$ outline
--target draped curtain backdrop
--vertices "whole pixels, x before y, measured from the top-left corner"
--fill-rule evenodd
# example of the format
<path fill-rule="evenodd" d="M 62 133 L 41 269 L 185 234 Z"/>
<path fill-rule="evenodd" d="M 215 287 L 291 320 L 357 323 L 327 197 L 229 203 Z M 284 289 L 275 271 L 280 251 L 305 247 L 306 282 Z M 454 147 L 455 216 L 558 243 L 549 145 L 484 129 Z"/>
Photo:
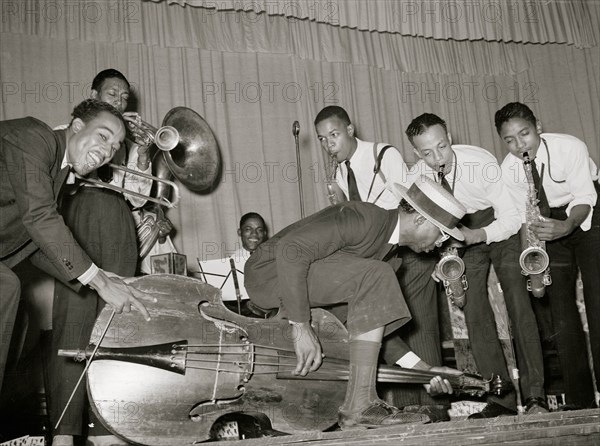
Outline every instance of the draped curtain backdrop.
<path fill-rule="evenodd" d="M 2 91 L 0 120 L 33 115 L 53 126 L 67 121 L 73 106 L 89 95 L 92 78 L 98 71 L 111 67 L 122 71 L 134 86 L 135 98 L 129 109 L 140 111 L 145 120 L 158 126 L 169 109 L 182 105 L 194 109 L 206 119 L 215 134 L 223 156 L 223 174 L 216 189 L 207 195 L 183 190 L 179 208 L 167 212 L 177 231 L 174 241 L 180 252 L 187 254 L 190 270 L 197 270 L 196 260 L 224 257 L 238 248 L 237 228 L 240 215 L 253 210 L 265 216 L 272 234 L 300 217 L 299 182 L 292 122 L 300 121 L 300 159 L 306 215 L 327 206 L 324 178 L 325 155 L 318 144 L 312 122 L 321 107 L 338 104 L 348 111 L 362 139 L 395 144 L 410 164 L 416 159 L 403 132 L 412 118 L 428 110 L 445 118 L 455 142 L 483 146 L 501 161 L 505 154 L 493 125 L 494 112 L 509 101 L 519 100 L 531 106 L 547 131 L 571 133 L 586 141 L 596 165 L 600 162 L 599 48 L 600 8 L 598 2 L 570 1 L 535 1 L 521 2 L 453 0 L 445 1 L 326 1 L 322 0 L 250 1 L 158 0 L 36 1 L 0 0 L 0 76 Z"/>

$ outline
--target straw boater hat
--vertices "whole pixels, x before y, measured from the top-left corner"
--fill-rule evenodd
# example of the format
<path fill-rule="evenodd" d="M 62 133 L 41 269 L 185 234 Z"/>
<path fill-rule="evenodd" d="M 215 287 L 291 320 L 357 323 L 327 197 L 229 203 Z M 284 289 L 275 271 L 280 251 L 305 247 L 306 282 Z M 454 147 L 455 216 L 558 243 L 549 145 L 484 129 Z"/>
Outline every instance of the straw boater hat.
<path fill-rule="evenodd" d="M 465 207 L 449 192 L 440 185 L 424 175 L 420 175 L 408 189 L 396 183 L 388 183 L 387 187 L 399 200 L 404 199 L 418 212 L 443 231 L 458 240 L 464 240 L 464 236 L 460 230 L 456 227 L 461 218 L 465 215 L 466 211 Z"/>

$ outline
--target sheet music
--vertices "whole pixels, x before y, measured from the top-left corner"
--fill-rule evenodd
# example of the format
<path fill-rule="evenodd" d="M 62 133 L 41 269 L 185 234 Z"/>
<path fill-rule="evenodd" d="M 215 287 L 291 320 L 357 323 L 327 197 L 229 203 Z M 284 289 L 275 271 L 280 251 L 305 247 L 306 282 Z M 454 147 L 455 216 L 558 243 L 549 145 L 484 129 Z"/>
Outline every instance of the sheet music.
<path fill-rule="evenodd" d="M 247 293 L 244 287 L 244 268 L 246 260 L 250 255 L 246 250 L 237 252 L 233 255 L 226 258 L 202 261 L 197 261 L 202 271 L 193 273 L 195 277 L 205 281 L 209 284 L 222 290 L 223 301 L 235 301 L 237 300 L 234 282 L 231 273 L 230 258 L 234 260 L 242 299 L 248 299 Z"/>

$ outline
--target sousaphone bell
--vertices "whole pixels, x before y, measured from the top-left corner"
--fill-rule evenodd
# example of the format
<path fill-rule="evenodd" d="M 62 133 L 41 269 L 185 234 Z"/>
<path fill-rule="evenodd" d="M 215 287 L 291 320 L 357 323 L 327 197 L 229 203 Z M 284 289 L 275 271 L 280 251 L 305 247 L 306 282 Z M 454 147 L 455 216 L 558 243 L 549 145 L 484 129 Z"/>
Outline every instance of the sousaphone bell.
<path fill-rule="evenodd" d="M 161 128 L 156 131 L 151 152 L 154 174 L 160 181 L 155 182 L 151 195 L 156 199 L 149 200 L 162 205 L 169 200 L 169 190 L 167 181 L 173 176 L 191 191 L 200 193 L 210 191 L 219 176 L 221 168 L 221 160 L 220 153 L 216 139 L 207 122 L 195 111 L 186 107 L 175 107 L 166 114 L 163 120 Z M 150 216 L 143 218 L 138 227 L 138 236 L 140 243 L 140 257 L 144 257 L 160 236 L 165 235 L 160 233 L 160 221 L 165 220 L 162 206 L 155 206 L 152 211 L 156 213 L 156 221 Z M 168 142 L 164 145 L 158 142 L 158 135 L 166 135 Z M 171 128 L 177 133 L 176 144 L 170 144 L 174 139 Z"/>

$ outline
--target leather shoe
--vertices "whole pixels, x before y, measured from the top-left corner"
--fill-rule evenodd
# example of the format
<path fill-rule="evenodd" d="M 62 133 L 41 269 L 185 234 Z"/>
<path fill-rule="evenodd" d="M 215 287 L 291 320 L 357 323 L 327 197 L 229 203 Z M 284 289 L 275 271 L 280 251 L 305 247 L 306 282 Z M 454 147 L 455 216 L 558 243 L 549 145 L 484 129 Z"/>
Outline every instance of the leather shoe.
<path fill-rule="evenodd" d="M 379 399 L 377 399 L 364 409 L 357 412 L 350 412 L 340 411 L 338 415 L 338 424 L 342 430 L 375 428 L 395 425 L 413 423 L 420 423 L 422 424 L 430 422 L 430 418 L 426 415 L 401 411 Z"/>
<path fill-rule="evenodd" d="M 52 445 L 57 446 L 73 446 L 74 444 L 74 440 L 72 435 L 55 435 L 52 441 Z"/>
<path fill-rule="evenodd" d="M 517 413 L 516 411 L 505 407 L 499 404 L 493 402 L 489 402 L 483 409 L 481 412 L 477 412 L 470 415 L 467 419 L 477 419 L 492 418 L 500 416 L 507 416 L 516 415 Z"/>
<path fill-rule="evenodd" d="M 128 443 L 113 435 L 103 435 L 101 436 L 88 436 L 86 443 L 86 446 L 127 446 Z"/>
<path fill-rule="evenodd" d="M 580 406 L 573 404 L 564 404 L 557 409 L 557 411 L 568 411 L 581 410 L 584 408 Z"/>
<path fill-rule="evenodd" d="M 430 419 L 432 423 L 447 421 L 450 421 L 450 417 L 448 413 L 449 407 L 441 405 L 410 405 L 403 408 L 403 412 L 408 413 L 413 413 L 427 415 Z"/>
<path fill-rule="evenodd" d="M 530 397 L 525 400 L 525 414 L 534 414 L 547 413 L 549 410 L 546 402 L 543 397 Z"/>

